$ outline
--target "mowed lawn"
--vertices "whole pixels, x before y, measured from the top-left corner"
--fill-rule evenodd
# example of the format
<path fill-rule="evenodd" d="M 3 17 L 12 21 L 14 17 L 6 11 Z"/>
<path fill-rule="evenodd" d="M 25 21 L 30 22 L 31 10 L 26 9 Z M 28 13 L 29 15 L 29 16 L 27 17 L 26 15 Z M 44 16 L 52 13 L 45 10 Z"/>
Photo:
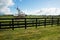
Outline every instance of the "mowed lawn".
<path fill-rule="evenodd" d="M 35 27 L 28 27 L 27 29 L 21 28 L 16 28 L 15 30 L 9 29 L 5 29 L 1 30 L 0 28 L 0 40 L 60 40 L 60 26 L 56 26 L 50 27 L 52 26 L 47 26 L 45 29 L 44 26 L 38 26 L 37 30 Z"/>

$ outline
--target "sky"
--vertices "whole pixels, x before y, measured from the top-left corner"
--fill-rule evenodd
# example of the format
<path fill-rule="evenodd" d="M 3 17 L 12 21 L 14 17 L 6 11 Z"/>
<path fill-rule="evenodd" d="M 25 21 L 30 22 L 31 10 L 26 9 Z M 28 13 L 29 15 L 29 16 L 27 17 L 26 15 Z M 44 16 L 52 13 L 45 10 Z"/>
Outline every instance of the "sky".
<path fill-rule="evenodd" d="M 0 0 L 0 15 L 4 14 L 8 15 L 9 14 L 17 15 L 18 14 L 16 9 L 17 7 L 26 14 L 31 15 L 60 15 L 60 0 Z"/>

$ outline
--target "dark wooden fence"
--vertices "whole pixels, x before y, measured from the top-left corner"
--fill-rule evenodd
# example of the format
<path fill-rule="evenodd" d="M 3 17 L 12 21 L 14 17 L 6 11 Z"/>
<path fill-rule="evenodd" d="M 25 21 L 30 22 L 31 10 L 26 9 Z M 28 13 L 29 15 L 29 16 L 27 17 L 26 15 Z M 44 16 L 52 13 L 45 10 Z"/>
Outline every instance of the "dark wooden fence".
<path fill-rule="evenodd" d="M 51 26 L 55 25 L 59 26 L 60 24 L 60 18 L 55 18 L 51 17 L 53 18 L 0 18 L 0 29 L 7 29 L 12 28 L 13 31 L 15 27 L 16 28 L 23 28 L 23 26 L 26 30 L 27 27 L 36 27 L 37 28 L 39 26 L 44 26 L 46 29 L 46 25 L 51 25 Z"/>

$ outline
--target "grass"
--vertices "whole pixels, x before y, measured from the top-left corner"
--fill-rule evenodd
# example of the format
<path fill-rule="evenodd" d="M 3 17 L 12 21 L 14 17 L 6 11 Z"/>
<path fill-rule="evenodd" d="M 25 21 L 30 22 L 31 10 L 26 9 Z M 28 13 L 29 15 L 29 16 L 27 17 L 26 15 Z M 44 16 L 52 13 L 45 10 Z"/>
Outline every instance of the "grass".
<path fill-rule="evenodd" d="M 36 29 L 35 27 L 28 27 L 27 29 L 21 28 L 16 28 L 15 30 L 7 29 L 0 30 L 0 40 L 60 40 L 60 27 L 58 26 L 52 26 L 54 27 L 48 26 L 45 28 L 43 26 L 41 27 L 41 26 Z"/>

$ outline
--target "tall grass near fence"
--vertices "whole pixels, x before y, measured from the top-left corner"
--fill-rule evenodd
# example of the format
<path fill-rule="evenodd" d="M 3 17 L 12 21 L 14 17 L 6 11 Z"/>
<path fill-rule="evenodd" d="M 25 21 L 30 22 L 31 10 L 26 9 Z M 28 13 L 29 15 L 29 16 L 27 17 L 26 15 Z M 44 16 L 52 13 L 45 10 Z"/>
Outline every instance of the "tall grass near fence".
<path fill-rule="evenodd" d="M 45 26 L 38 26 L 37 30 L 35 27 L 28 27 L 27 29 L 21 28 L 16 28 L 15 30 L 7 29 L 2 29 L 4 30 L 0 29 L 0 40 L 60 40 L 60 27 L 59 26 L 55 26 L 51 27 L 52 26 L 46 26 L 46 28 L 43 27 Z"/>

